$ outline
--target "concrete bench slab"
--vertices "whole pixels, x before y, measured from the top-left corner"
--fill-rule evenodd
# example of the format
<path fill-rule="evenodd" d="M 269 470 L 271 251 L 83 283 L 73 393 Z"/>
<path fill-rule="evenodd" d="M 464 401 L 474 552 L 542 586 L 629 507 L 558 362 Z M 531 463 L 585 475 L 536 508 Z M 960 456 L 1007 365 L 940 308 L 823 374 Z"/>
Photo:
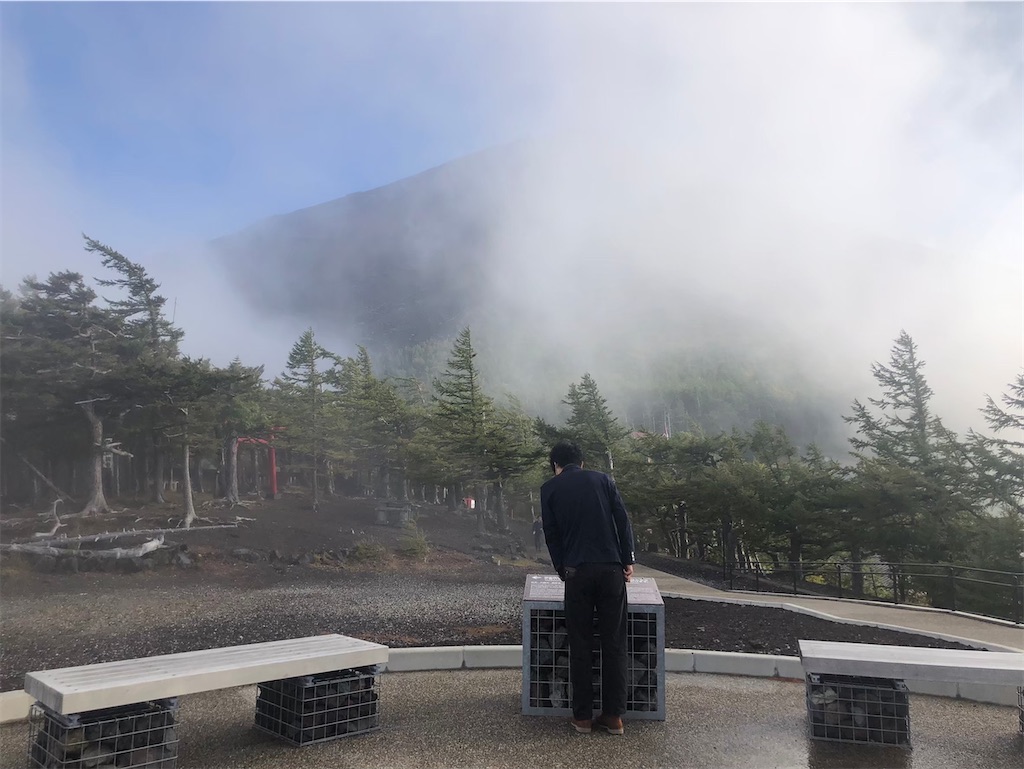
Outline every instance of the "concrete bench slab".
<path fill-rule="evenodd" d="M 805 672 L 857 676 L 868 676 L 888 679 L 1016 686 L 1024 686 L 1024 653 L 937 649 L 913 647 L 799 640 L 801 661 Z"/>
<path fill-rule="evenodd" d="M 388 660 L 388 646 L 336 634 L 181 653 L 28 673 L 25 678 L 25 693 L 59 714 L 69 714 L 275 680 L 384 663 Z"/>

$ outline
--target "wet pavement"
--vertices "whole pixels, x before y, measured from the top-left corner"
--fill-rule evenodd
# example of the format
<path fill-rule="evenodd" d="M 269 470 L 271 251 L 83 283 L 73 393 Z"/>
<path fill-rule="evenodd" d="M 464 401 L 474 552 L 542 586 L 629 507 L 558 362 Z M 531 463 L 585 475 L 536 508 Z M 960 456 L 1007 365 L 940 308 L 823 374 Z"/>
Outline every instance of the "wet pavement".
<path fill-rule="evenodd" d="M 1019 731 L 1017 709 L 913 694 L 910 707 L 912 750 L 822 742 L 808 738 L 804 684 L 790 680 L 697 674 L 666 675 L 666 722 L 630 721 L 624 736 L 572 734 L 564 718 L 520 715 L 520 670 L 460 670 L 382 675 L 381 688 L 381 731 L 296 749 L 253 728 L 256 686 L 183 697 L 180 714 L 178 769 L 369 767 L 432 767 L 513 769 L 599 767 L 693 767 L 797 767 L 809 769 L 958 769 L 962 768 L 1021 769 L 1024 765 L 1024 739 Z M 973 640 L 977 643 L 1024 649 L 1024 629 L 943 612 L 924 612 L 889 606 L 769 594 L 726 592 L 650 569 L 640 568 L 637 576 L 654 576 L 663 594 L 702 598 L 795 604 L 848 620 Z M 24 722 L 0 726 L 0 767 L 25 767 L 30 727 Z"/>
<path fill-rule="evenodd" d="M 625 736 L 572 734 L 564 718 L 520 715 L 521 672 L 514 670 L 465 670 L 418 673 L 388 673 L 381 680 L 381 729 L 373 733 L 295 749 L 253 728 L 256 686 L 184 697 L 177 731 L 180 741 L 179 769 L 370 767 L 431 767 L 515 769 L 598 767 L 621 769 L 632 767 L 752 767 L 948 769 L 971 767 L 1021 769 L 1024 745 L 1017 729 L 1016 709 L 917 695 L 911 697 L 911 750 L 813 741 L 807 737 L 803 684 L 794 681 L 694 674 L 667 674 L 666 722 L 627 721 Z M 0 767 L 24 766 L 29 729 L 22 723 L 0 727 Z"/>

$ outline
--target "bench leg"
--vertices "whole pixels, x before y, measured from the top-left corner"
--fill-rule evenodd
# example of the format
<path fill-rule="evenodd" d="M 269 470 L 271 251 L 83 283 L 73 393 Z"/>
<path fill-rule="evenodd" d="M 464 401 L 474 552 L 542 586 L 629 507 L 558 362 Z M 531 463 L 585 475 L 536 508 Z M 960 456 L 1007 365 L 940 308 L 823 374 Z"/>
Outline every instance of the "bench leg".
<path fill-rule="evenodd" d="M 828 674 L 808 673 L 806 677 L 806 698 L 809 734 L 812 739 L 868 744 L 888 745 L 910 748 L 909 692 L 903 681 L 899 680 Z"/>
<path fill-rule="evenodd" d="M 115 766 L 127 769 L 175 769 L 178 755 L 177 718 L 177 698 L 66 715 L 57 713 L 37 701 L 30 710 L 28 766 L 50 769 L 68 769 L 86 766 Z"/>
<path fill-rule="evenodd" d="M 298 746 L 322 742 L 379 730 L 379 685 L 381 666 L 369 666 L 308 676 L 259 683 L 255 715 L 255 728 Z"/>

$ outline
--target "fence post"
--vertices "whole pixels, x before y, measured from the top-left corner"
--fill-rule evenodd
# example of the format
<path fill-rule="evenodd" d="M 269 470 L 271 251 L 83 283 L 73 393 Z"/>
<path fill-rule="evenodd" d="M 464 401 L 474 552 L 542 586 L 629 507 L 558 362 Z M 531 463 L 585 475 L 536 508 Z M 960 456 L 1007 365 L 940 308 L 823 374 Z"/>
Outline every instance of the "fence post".
<path fill-rule="evenodd" d="M 791 563 L 792 584 L 793 588 L 793 594 L 796 595 L 798 594 L 797 581 L 797 571 L 795 563 Z"/>
<path fill-rule="evenodd" d="M 890 564 L 890 568 L 892 573 L 893 589 L 894 604 L 899 605 L 900 576 L 898 566 L 894 564 Z"/>
<path fill-rule="evenodd" d="M 948 570 L 948 576 L 950 585 L 951 603 L 951 609 L 956 611 L 957 607 L 956 596 L 956 582 L 955 567 L 949 565 Z"/>
<path fill-rule="evenodd" d="M 837 583 L 837 597 L 842 599 L 843 595 L 842 574 L 842 567 L 841 563 L 836 563 Z"/>

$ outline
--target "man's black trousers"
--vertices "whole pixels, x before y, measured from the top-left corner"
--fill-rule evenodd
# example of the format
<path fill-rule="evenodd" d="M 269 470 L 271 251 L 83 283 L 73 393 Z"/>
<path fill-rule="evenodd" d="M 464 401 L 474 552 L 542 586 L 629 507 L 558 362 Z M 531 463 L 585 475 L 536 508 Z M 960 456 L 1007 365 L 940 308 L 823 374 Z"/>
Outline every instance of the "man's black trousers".
<path fill-rule="evenodd" d="M 621 563 L 588 563 L 565 570 L 565 611 L 570 652 L 570 680 L 573 692 L 572 706 L 575 719 L 591 719 L 593 715 L 592 648 L 595 610 L 597 617 L 597 629 L 601 640 L 602 668 L 602 710 L 605 715 L 620 716 L 626 711 L 628 659 L 627 654 L 627 605 L 626 584 Z"/>

